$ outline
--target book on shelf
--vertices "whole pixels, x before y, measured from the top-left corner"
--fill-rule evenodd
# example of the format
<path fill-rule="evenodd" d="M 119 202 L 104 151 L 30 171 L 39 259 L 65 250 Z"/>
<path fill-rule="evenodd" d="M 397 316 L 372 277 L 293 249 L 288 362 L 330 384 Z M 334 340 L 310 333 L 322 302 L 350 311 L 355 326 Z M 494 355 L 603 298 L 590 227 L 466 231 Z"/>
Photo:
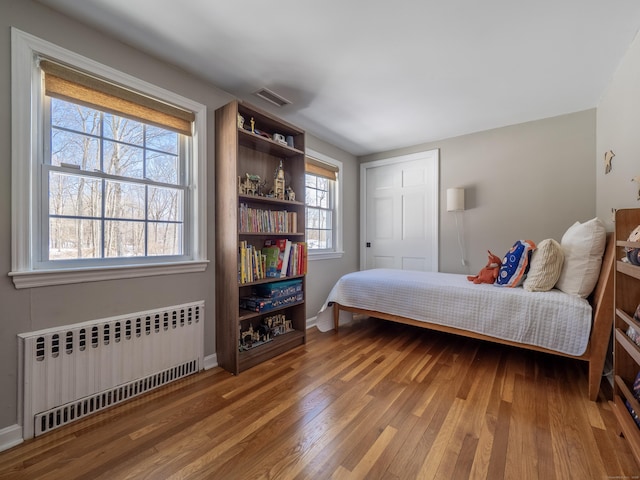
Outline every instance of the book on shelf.
<path fill-rule="evenodd" d="M 297 233 L 297 212 L 284 210 L 267 210 L 252 208 L 243 202 L 239 208 L 238 227 L 241 232 L 254 233 Z"/>
<path fill-rule="evenodd" d="M 288 239 L 269 239 L 265 240 L 265 248 L 271 248 L 276 247 L 278 250 L 278 261 L 275 270 L 276 274 L 275 277 L 284 277 L 302 275 L 307 273 L 307 246 L 306 242 L 294 242 Z M 273 277 L 272 273 L 267 273 L 267 278 Z M 269 262 L 267 259 L 267 271 Z"/>
<path fill-rule="evenodd" d="M 249 283 L 266 278 L 266 255 L 260 250 L 246 241 L 241 241 L 238 254 L 239 258 L 238 263 L 238 279 L 241 284 Z"/>
<path fill-rule="evenodd" d="M 262 249 L 262 253 L 265 257 L 265 276 L 268 278 L 274 278 L 280 276 L 280 271 L 282 260 L 280 257 L 280 250 L 278 246 L 273 245 L 271 246 L 264 246 Z"/>
<path fill-rule="evenodd" d="M 280 274 L 281 277 L 286 277 L 288 273 L 289 266 L 291 254 L 291 250 L 292 242 L 287 239 L 285 243 L 285 248 L 283 254 L 283 260 L 281 269 Z"/>

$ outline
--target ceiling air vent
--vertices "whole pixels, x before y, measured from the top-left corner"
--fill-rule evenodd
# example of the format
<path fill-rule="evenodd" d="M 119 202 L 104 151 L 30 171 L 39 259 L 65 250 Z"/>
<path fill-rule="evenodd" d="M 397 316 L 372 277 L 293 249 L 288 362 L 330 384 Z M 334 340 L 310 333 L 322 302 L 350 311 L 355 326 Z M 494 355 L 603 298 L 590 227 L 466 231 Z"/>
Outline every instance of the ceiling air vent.
<path fill-rule="evenodd" d="M 270 90 L 266 88 L 262 88 L 255 92 L 254 93 L 255 95 L 279 107 L 289 104 L 292 102 L 282 97 Z"/>

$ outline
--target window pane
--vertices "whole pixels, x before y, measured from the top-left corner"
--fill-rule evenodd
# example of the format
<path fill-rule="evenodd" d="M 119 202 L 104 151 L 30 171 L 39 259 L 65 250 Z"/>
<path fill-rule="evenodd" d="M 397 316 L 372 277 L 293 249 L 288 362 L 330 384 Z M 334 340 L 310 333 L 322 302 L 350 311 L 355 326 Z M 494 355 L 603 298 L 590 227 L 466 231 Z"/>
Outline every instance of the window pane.
<path fill-rule="evenodd" d="M 312 188 L 316 189 L 316 178 L 318 178 L 314 175 L 306 174 L 305 177 L 305 184 L 307 188 L 307 189 Z"/>
<path fill-rule="evenodd" d="M 177 133 L 153 126 L 146 126 L 146 147 L 155 150 L 176 155 L 178 152 L 178 135 Z"/>
<path fill-rule="evenodd" d="M 318 205 L 316 199 L 316 191 L 315 189 L 307 188 L 305 191 L 305 204 L 312 207 L 317 207 Z"/>
<path fill-rule="evenodd" d="M 144 222 L 120 221 L 105 221 L 105 257 L 122 257 L 145 256 L 145 250 L 144 245 L 145 243 L 144 233 L 145 227 Z"/>
<path fill-rule="evenodd" d="M 97 110 L 55 98 L 51 98 L 51 122 L 52 126 L 94 135 L 100 135 L 100 129 L 101 113 Z"/>
<path fill-rule="evenodd" d="M 50 172 L 49 177 L 49 214 L 82 217 L 101 217 L 101 201 L 102 195 L 101 184 L 101 180 L 83 176 L 77 176 L 54 172 Z"/>
<path fill-rule="evenodd" d="M 158 255 L 184 255 L 185 189 L 149 185 L 146 180 L 179 186 L 184 185 L 181 142 L 187 141 L 183 136 L 171 131 L 50 97 L 50 155 L 45 161 L 53 166 L 48 168 L 48 205 L 42 220 L 49 223 L 49 260 L 127 257 Z M 80 166 L 84 175 L 59 171 L 62 163 Z M 111 176 L 125 177 L 121 180 L 106 177 Z"/>
<path fill-rule="evenodd" d="M 306 214 L 306 232 L 307 242 L 309 249 L 324 249 L 329 250 L 334 248 L 333 243 L 334 227 L 332 190 L 334 183 L 332 180 L 307 173 L 305 176 L 306 182 L 306 193 L 305 204 L 307 205 Z"/>
<path fill-rule="evenodd" d="M 134 145 L 143 146 L 144 134 L 144 125 L 140 122 L 107 113 L 104 113 L 104 137 L 110 139 Z"/>
<path fill-rule="evenodd" d="M 112 175 L 123 176 L 134 178 L 143 178 L 143 150 L 144 149 L 110 141 L 104 141 L 104 172 Z"/>
<path fill-rule="evenodd" d="M 325 210 L 320 210 L 322 211 L 319 211 L 318 227 L 322 229 L 331 229 L 331 214 L 330 212 Z"/>
<path fill-rule="evenodd" d="M 329 188 L 329 180 L 323 177 L 316 177 L 317 185 L 317 189 L 327 191 Z"/>
<path fill-rule="evenodd" d="M 99 258 L 101 255 L 101 240 L 100 220 L 69 219 L 63 218 L 50 218 L 49 223 L 49 260 L 60 260 L 90 258 Z"/>
<path fill-rule="evenodd" d="M 320 230 L 319 233 L 319 247 L 317 248 L 326 249 L 331 248 L 330 236 L 326 230 Z"/>
<path fill-rule="evenodd" d="M 179 176 L 179 168 L 178 157 L 174 155 L 170 155 L 154 152 L 147 152 L 146 178 L 160 182 L 172 184 L 178 184 Z"/>
<path fill-rule="evenodd" d="M 319 232 L 318 230 L 308 229 L 306 232 L 306 237 L 307 245 L 309 249 L 315 249 L 319 248 Z"/>
<path fill-rule="evenodd" d="M 156 220 L 173 221 L 182 222 L 183 191 L 178 189 L 155 187 L 149 187 L 149 209 L 148 216 L 149 220 Z"/>
<path fill-rule="evenodd" d="M 145 219 L 145 186 L 125 182 L 105 181 L 105 218 L 111 218 L 134 219 Z"/>
<path fill-rule="evenodd" d="M 64 130 L 52 129 L 51 134 L 51 157 L 50 161 L 52 165 L 59 166 L 63 163 L 77 165 L 84 170 L 94 170 L 100 168 L 100 148 L 98 139 L 83 134 L 70 132 Z"/>
<path fill-rule="evenodd" d="M 321 190 L 317 190 L 317 199 L 316 201 L 318 206 L 325 209 L 330 208 L 329 203 L 329 196 L 328 191 Z"/>
<path fill-rule="evenodd" d="M 183 253 L 182 242 L 182 225 L 178 224 L 150 222 L 148 236 L 148 255 L 180 255 Z"/>
<path fill-rule="evenodd" d="M 306 219 L 306 223 L 307 227 L 312 228 L 317 228 L 319 225 L 319 210 L 317 209 L 308 207 L 307 210 Z"/>

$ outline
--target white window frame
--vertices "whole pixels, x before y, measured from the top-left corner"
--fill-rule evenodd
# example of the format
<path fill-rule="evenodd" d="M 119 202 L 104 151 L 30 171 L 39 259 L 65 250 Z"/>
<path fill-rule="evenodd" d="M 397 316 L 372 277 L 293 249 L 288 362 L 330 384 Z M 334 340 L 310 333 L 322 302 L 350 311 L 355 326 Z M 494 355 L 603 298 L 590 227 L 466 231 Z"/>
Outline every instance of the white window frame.
<path fill-rule="evenodd" d="M 206 248 L 207 233 L 206 224 L 206 106 L 126 74 L 16 29 L 11 28 L 12 76 L 12 270 L 9 274 L 12 278 L 16 288 L 23 288 L 106 280 L 204 271 L 208 264 Z M 120 265 L 107 262 L 103 265 L 77 268 L 66 267 L 45 269 L 39 268 L 34 260 L 38 255 L 37 250 L 40 246 L 39 209 L 40 187 L 37 173 L 43 150 L 41 133 L 43 126 L 41 115 L 42 89 L 41 75 L 35 61 L 41 55 L 88 72 L 123 86 L 194 112 L 195 118 L 190 161 L 187 166 L 188 201 L 190 207 L 187 212 L 189 229 L 185 234 L 189 252 L 188 258 L 178 261 L 162 260 L 145 264 L 134 258 L 128 264 Z"/>
<path fill-rule="evenodd" d="M 338 168 L 338 178 L 335 182 L 334 195 L 333 221 L 334 237 L 335 244 L 333 248 L 320 250 L 308 249 L 308 261 L 342 258 L 344 254 L 343 249 L 343 226 L 342 221 L 343 217 L 342 206 L 342 184 L 343 166 L 342 162 L 307 147 L 306 155 L 332 166 Z"/>

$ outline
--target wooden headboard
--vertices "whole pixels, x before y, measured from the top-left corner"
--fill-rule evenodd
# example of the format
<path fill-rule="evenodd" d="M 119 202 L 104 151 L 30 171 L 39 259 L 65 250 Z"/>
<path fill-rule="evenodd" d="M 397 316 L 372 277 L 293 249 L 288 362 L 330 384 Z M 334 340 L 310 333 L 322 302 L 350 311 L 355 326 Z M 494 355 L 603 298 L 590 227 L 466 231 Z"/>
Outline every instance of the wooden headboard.
<path fill-rule="evenodd" d="M 589 361 L 589 396 L 590 400 L 596 400 L 598 393 L 610 337 L 613 329 L 614 301 L 614 272 L 616 248 L 613 233 L 609 233 L 604 254 L 599 278 L 590 300 L 593 310 L 593 323 L 589 346 L 587 352 L 583 355 L 584 359 Z"/>

